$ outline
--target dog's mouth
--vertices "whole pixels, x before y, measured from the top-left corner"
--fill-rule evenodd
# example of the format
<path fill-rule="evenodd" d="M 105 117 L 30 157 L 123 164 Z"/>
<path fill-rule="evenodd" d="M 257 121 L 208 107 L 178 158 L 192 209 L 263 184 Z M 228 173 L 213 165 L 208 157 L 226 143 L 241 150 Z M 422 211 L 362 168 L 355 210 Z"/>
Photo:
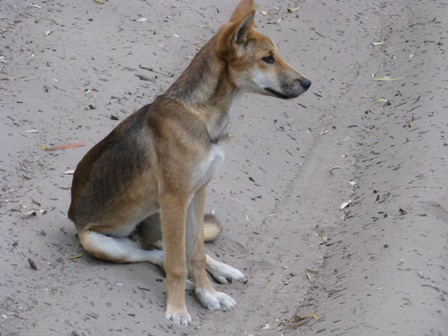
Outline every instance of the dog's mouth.
<path fill-rule="evenodd" d="M 272 95 L 278 98 L 285 99 L 290 99 L 295 97 L 297 96 L 292 96 L 281 93 L 273 89 L 269 88 L 264 88 L 264 90 L 268 92 Z"/>
<path fill-rule="evenodd" d="M 279 87 L 280 91 L 278 91 L 270 87 L 265 87 L 264 90 L 267 93 L 275 97 L 283 99 L 290 99 L 295 98 L 299 96 L 303 93 L 307 91 L 311 85 L 311 81 L 305 78 L 297 82 L 296 80 L 293 84 L 283 85 Z"/>

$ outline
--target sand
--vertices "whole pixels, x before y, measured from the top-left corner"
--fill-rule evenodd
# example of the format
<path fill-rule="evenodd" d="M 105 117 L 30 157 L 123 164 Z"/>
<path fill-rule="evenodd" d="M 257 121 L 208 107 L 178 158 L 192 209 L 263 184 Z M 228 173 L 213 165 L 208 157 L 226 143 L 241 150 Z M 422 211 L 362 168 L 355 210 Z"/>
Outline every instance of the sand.
<path fill-rule="evenodd" d="M 438 1 L 365 1 L 346 0 L 257 2 L 257 28 L 274 39 L 287 61 L 313 81 L 311 89 L 304 95 L 290 102 L 247 94 L 238 104 L 228 129 L 233 135 L 225 162 L 209 189 L 207 208 L 221 219 L 224 231 L 216 241 L 207 245 L 207 252 L 244 271 L 249 281 L 215 286 L 235 298 L 239 307 L 231 312 L 210 312 L 203 308 L 192 293 L 187 293 L 187 306 L 193 318 L 192 326 L 173 326 L 164 316 L 166 298 L 164 273 L 149 263 L 117 265 L 93 259 L 82 251 L 68 216 L 72 171 L 85 153 L 130 113 L 151 101 L 176 79 L 200 47 L 232 13 L 235 1 L 154 1 L 58 2 L 53 0 L 30 2 L 4 0 L 0 1 L 0 149 L 0 223 L 2 230 L 0 272 L 0 335 L 250 335 L 448 335 L 448 274 L 446 266 L 448 261 L 447 114 L 447 38 L 448 4 Z M 50 151 L 40 149 L 83 142 L 86 146 Z"/>

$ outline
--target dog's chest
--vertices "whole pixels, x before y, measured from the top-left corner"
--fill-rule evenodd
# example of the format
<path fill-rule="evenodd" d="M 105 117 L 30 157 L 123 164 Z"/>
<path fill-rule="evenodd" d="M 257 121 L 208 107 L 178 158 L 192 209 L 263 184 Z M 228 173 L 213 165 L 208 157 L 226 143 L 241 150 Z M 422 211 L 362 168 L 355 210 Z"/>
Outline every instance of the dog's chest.
<path fill-rule="evenodd" d="M 201 159 L 198 163 L 198 167 L 195 171 L 193 177 L 193 183 L 197 190 L 200 188 L 211 180 L 217 173 L 224 159 L 224 151 L 223 147 L 219 144 L 213 144 L 207 155 Z"/>

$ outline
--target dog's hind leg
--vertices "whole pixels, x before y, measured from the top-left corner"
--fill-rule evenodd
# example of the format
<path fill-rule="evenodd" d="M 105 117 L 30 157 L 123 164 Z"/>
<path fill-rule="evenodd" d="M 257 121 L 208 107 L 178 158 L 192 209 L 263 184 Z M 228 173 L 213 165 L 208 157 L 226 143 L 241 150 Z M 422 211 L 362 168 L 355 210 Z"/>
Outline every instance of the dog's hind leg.
<path fill-rule="evenodd" d="M 145 261 L 163 267 L 164 261 L 164 252 L 160 250 L 145 250 L 140 247 L 138 243 L 128 238 L 122 238 L 109 236 L 92 230 L 84 230 L 79 232 L 78 233 L 79 239 L 85 251 L 97 258 L 100 259 L 116 263 L 124 263 L 141 262 Z"/>
<path fill-rule="evenodd" d="M 248 281 L 247 280 L 244 274 L 237 269 L 229 265 L 212 258 L 212 257 L 206 254 L 206 270 L 213 276 L 215 280 L 222 284 L 225 284 L 233 281 L 234 280 L 238 280 L 244 282 Z"/>
<path fill-rule="evenodd" d="M 142 221 L 135 232 L 134 231 L 134 236 L 140 245 L 144 249 L 152 249 L 155 247 L 159 247 L 162 249 L 163 242 L 162 244 L 162 231 L 160 219 L 160 213 L 155 213 Z"/>
<path fill-rule="evenodd" d="M 162 238 L 160 219 L 160 214 L 156 213 L 143 221 L 136 232 L 136 237 L 144 249 L 154 248 L 154 246 L 161 247 L 160 242 Z M 231 266 L 214 259 L 208 255 L 206 255 L 206 269 L 214 278 L 218 283 L 225 284 L 237 280 L 245 282 L 246 278 L 243 273 Z M 204 241 L 208 241 L 216 239 L 221 230 L 221 225 L 216 217 L 210 214 L 206 214 L 204 217 Z M 186 290 L 193 290 L 194 286 L 188 278 L 186 281 Z"/>

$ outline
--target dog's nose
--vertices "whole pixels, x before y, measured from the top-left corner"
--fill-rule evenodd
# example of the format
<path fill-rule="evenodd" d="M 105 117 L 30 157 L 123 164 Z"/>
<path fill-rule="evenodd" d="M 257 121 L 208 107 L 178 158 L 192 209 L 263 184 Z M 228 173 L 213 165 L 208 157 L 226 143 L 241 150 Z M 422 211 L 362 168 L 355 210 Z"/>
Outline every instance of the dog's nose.
<path fill-rule="evenodd" d="M 305 78 L 300 81 L 301 86 L 305 89 L 305 91 L 309 89 L 311 85 L 312 84 L 310 80 L 306 78 Z"/>

